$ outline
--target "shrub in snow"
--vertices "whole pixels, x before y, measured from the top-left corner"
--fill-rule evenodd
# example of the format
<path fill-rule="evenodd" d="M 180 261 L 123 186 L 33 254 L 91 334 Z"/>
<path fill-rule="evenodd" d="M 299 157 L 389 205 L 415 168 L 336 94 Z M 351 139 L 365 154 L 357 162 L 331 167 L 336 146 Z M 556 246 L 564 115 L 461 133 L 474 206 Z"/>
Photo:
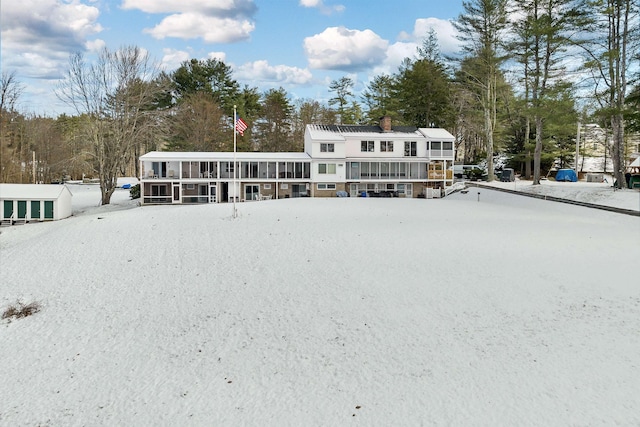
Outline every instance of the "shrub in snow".
<path fill-rule="evenodd" d="M 130 193 L 131 199 L 135 199 L 140 198 L 140 184 L 139 184 L 132 186 L 130 189 Z"/>
<path fill-rule="evenodd" d="M 40 311 L 41 305 L 37 302 L 33 302 L 25 305 L 21 302 L 17 302 L 16 305 L 10 305 L 2 314 L 2 319 L 21 318 L 29 316 L 36 313 Z"/>

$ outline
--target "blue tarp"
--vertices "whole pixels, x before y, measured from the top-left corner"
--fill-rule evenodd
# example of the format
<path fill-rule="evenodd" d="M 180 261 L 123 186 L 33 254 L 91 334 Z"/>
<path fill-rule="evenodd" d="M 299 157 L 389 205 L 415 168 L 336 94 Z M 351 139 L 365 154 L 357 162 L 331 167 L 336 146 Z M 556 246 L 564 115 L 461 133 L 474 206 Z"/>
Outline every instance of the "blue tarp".
<path fill-rule="evenodd" d="M 131 184 L 124 184 L 123 186 L 122 184 L 122 189 L 129 189 L 131 188 Z"/>
<path fill-rule="evenodd" d="M 573 182 L 577 182 L 577 177 L 576 172 L 572 169 L 559 169 L 555 177 L 556 181 Z"/>

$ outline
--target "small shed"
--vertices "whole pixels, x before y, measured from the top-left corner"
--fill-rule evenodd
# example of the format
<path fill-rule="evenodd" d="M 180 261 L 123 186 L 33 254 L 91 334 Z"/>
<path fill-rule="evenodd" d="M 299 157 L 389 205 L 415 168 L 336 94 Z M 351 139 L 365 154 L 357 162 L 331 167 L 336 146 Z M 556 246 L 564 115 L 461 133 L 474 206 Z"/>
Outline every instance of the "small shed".
<path fill-rule="evenodd" d="M 72 213 L 72 193 L 66 185 L 52 184 L 0 184 L 0 219 L 4 222 L 8 221 L 12 224 L 16 222 L 42 221 L 57 220 L 69 217 Z"/>
<path fill-rule="evenodd" d="M 501 173 L 500 180 L 502 182 L 514 182 L 515 180 L 515 173 L 514 169 L 510 168 L 504 168 Z"/>

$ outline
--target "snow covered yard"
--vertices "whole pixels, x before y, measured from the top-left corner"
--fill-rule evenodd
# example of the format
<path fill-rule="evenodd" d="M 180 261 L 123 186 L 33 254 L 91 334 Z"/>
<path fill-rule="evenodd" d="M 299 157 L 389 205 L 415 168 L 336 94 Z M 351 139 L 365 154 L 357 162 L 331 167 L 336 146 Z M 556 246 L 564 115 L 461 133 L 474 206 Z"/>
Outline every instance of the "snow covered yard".
<path fill-rule="evenodd" d="M 640 289 L 637 284 L 640 255 L 640 218 L 550 202 L 488 190 L 473 191 L 439 200 L 407 199 L 290 199 L 238 204 L 239 218 L 231 219 L 232 205 L 138 207 L 119 189 L 111 207 L 81 206 L 69 220 L 1 229 L 0 239 L 0 311 L 17 300 L 41 302 L 41 311 L 27 318 L 0 321 L 0 425 L 536 425 L 635 425 L 640 423 Z M 93 200 L 89 189 L 78 201 Z"/>

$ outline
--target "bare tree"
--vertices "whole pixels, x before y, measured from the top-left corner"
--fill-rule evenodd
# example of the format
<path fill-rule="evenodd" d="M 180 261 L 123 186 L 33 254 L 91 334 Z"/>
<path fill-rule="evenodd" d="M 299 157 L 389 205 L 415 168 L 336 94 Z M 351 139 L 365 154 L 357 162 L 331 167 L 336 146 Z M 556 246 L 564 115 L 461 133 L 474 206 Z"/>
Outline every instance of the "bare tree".
<path fill-rule="evenodd" d="M 83 119 L 82 128 L 86 138 L 92 143 L 102 195 L 101 204 L 109 204 L 111 196 L 117 185 L 117 178 L 130 160 L 138 141 L 148 136 L 151 128 L 159 128 L 162 123 L 159 111 L 152 107 L 161 88 L 156 84 L 149 84 L 159 73 L 157 66 L 149 58 L 145 51 L 135 46 L 128 46 L 115 51 L 103 50 L 94 64 L 88 64 L 80 52 L 71 56 L 68 74 L 56 92 L 58 98 L 74 108 Z"/>
<path fill-rule="evenodd" d="M 605 115 L 612 132 L 611 156 L 614 168 L 614 179 L 619 187 L 627 186 L 624 175 L 625 159 L 625 121 L 627 89 L 628 78 L 637 66 L 637 61 L 633 62 L 633 52 L 637 52 L 640 46 L 640 7 L 631 0 L 604 0 L 594 3 L 595 7 L 590 8 L 595 24 L 594 32 L 595 38 L 586 48 L 587 58 L 586 65 L 592 72 L 594 83 L 594 98 L 599 102 L 601 114 Z"/>
<path fill-rule="evenodd" d="M 19 175 L 16 171 L 21 162 L 16 158 L 16 154 L 20 155 L 20 139 L 19 137 L 22 120 L 22 116 L 16 111 L 15 106 L 25 87 L 17 80 L 15 72 L 11 72 L 3 71 L 0 80 L 0 182 L 9 182 L 16 181 Z"/>
<path fill-rule="evenodd" d="M 171 119 L 171 139 L 169 146 L 173 149 L 188 151 L 229 151 L 233 150 L 231 132 L 225 122 L 226 116 L 211 94 L 203 91 L 188 93 L 182 97 L 181 101 L 174 109 L 174 113 Z"/>
<path fill-rule="evenodd" d="M 0 114 L 4 114 L 5 110 L 12 111 L 15 109 L 15 104 L 19 98 L 23 91 L 24 87 L 16 78 L 15 71 L 9 72 L 3 70 L 0 81 Z"/>

